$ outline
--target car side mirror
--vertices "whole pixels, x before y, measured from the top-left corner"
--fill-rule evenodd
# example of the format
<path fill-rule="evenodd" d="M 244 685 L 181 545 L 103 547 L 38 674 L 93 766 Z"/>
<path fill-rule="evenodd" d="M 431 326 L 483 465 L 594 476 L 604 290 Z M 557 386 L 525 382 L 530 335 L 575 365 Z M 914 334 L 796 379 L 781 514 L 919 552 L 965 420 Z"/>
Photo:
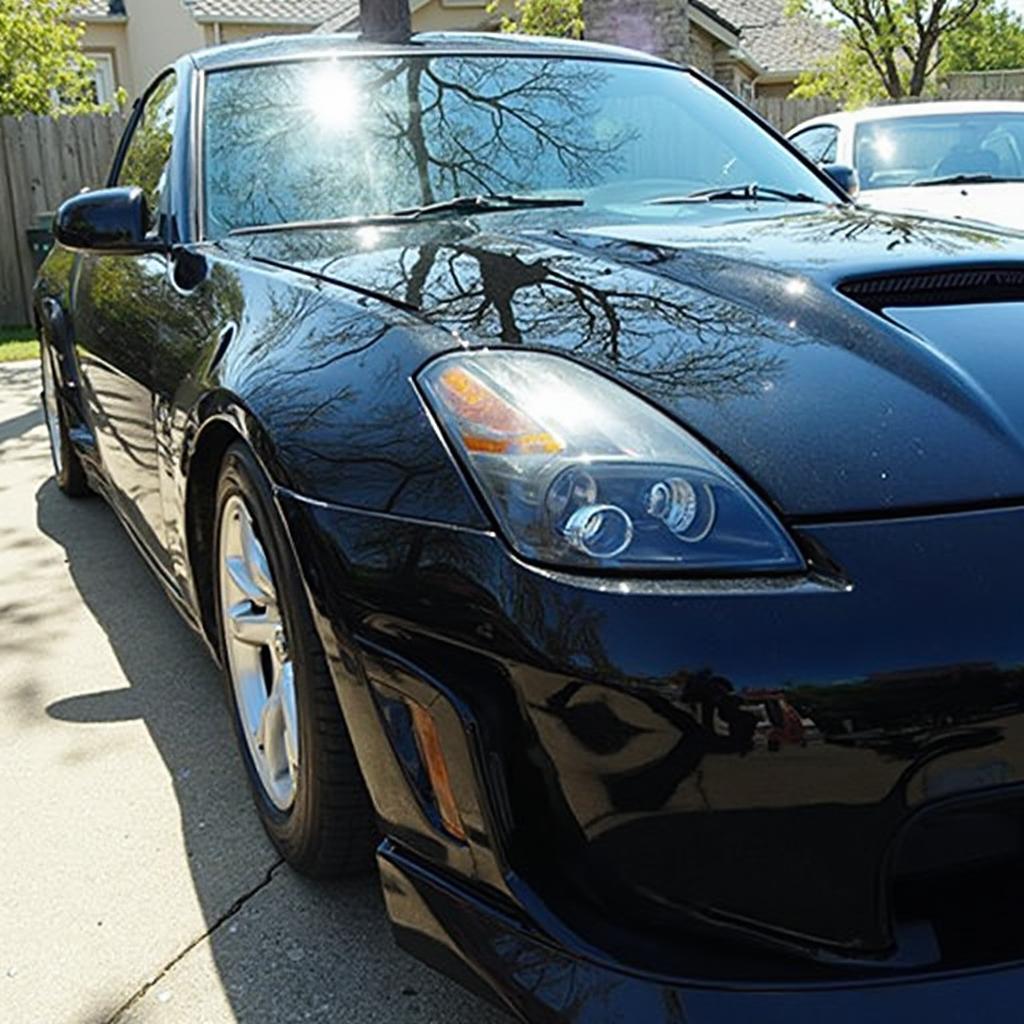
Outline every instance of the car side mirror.
<path fill-rule="evenodd" d="M 150 224 L 148 206 L 144 192 L 139 188 L 134 186 L 101 189 L 80 194 L 68 199 L 59 207 L 54 220 L 54 236 L 57 242 L 69 249 L 117 254 L 134 254 L 164 249 L 162 241 L 147 236 Z"/>
<path fill-rule="evenodd" d="M 853 167 L 843 164 L 831 163 L 821 165 L 821 168 L 829 178 L 852 198 L 856 197 L 860 189 L 859 174 Z"/>

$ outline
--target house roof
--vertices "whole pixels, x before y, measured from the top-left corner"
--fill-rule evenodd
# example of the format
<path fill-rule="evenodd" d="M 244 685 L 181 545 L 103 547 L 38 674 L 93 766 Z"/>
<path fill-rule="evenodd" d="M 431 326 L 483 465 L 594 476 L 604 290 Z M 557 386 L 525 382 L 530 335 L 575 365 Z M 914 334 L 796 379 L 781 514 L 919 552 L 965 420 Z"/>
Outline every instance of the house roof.
<path fill-rule="evenodd" d="M 358 0 L 307 0 L 180 0 L 197 21 L 242 21 L 263 24 L 277 23 L 316 26 L 343 8 L 351 9 L 353 16 L 358 16 Z M 76 0 L 71 13 L 73 17 L 92 19 L 126 16 L 126 6 L 130 9 L 131 0 L 90 0 Z"/>
<path fill-rule="evenodd" d="M 316 30 L 319 32 L 339 32 L 357 27 L 360 10 L 359 0 L 334 0 L 334 9 L 331 16 Z"/>
<path fill-rule="evenodd" d="M 720 8 L 720 4 L 702 2 L 702 0 L 690 0 L 690 6 L 700 11 L 712 19 L 728 32 L 738 35 L 740 30 L 738 26 L 729 21 Z"/>
<path fill-rule="evenodd" d="M 93 19 L 108 17 L 123 17 L 125 13 L 124 0 L 77 0 L 72 9 L 71 16 L 75 17 Z"/>
<path fill-rule="evenodd" d="M 785 11 L 785 0 L 711 0 L 712 5 L 720 16 L 740 30 L 742 46 L 768 74 L 804 70 L 813 66 L 821 57 L 834 51 L 839 45 L 838 33 L 818 19 L 802 15 L 788 16 Z"/>
<path fill-rule="evenodd" d="M 278 23 L 318 25 L 339 9 L 345 0 L 181 0 L 198 21 L 234 20 L 261 23 Z"/>
<path fill-rule="evenodd" d="M 785 12 L 785 0 L 691 0 L 692 7 L 710 18 L 726 31 L 738 35 L 741 48 L 765 74 L 801 71 L 811 67 L 821 57 L 835 50 L 839 43 L 838 33 L 818 19 L 802 15 L 788 16 Z M 332 7 L 331 15 L 316 31 L 336 32 L 357 28 L 359 13 L 359 0 L 328 0 L 328 6 Z M 252 3 L 260 0 L 196 0 L 207 3 Z"/>

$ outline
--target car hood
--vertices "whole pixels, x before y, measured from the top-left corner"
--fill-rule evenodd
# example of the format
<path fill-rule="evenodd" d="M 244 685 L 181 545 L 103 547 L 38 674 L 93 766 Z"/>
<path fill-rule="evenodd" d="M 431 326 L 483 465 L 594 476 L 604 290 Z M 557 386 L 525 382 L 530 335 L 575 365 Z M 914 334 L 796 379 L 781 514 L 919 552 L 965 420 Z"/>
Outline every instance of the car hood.
<path fill-rule="evenodd" d="M 860 201 L 867 206 L 888 211 L 911 211 L 933 217 L 979 221 L 1018 231 L 1024 231 L 1024 182 L 895 188 L 867 190 L 860 194 Z"/>
<path fill-rule="evenodd" d="M 413 312 L 435 327 L 436 344 L 534 346 L 563 351 L 614 376 L 674 416 L 748 477 L 784 515 L 809 521 L 841 515 L 980 505 L 1024 496 L 1024 337 L 1024 304 L 1006 284 L 1024 267 L 1024 241 L 969 226 L 834 207 L 801 212 L 764 206 L 717 215 L 602 221 L 578 217 L 499 215 L 377 228 L 292 231 L 230 240 L 251 259 L 316 275 Z M 992 273 L 1001 302 L 979 304 L 990 288 L 949 292 L 946 271 Z M 917 289 L 882 309 L 886 279 L 921 271 Z M 852 279 L 866 284 L 874 310 L 840 291 Z"/>

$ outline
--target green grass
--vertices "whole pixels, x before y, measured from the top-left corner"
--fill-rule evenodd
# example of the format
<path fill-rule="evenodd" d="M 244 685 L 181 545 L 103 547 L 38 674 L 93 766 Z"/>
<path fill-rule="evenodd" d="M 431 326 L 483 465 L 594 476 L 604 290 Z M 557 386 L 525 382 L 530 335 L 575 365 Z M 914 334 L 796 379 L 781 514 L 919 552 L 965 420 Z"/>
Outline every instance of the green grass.
<path fill-rule="evenodd" d="M 25 359 L 37 359 L 39 355 L 39 347 L 34 330 L 30 327 L 24 327 L 6 328 L 0 327 L 0 363 Z"/>

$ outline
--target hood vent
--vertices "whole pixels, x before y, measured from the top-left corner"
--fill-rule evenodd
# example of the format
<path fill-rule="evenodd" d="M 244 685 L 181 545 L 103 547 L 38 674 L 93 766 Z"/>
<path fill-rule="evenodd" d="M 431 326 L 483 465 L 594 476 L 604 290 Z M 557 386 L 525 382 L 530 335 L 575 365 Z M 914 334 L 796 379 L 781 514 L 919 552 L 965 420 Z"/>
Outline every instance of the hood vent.
<path fill-rule="evenodd" d="M 888 307 L 935 306 L 1024 301 L 1024 267 L 983 268 L 912 272 L 849 280 L 839 285 L 839 292 L 875 312 Z"/>

